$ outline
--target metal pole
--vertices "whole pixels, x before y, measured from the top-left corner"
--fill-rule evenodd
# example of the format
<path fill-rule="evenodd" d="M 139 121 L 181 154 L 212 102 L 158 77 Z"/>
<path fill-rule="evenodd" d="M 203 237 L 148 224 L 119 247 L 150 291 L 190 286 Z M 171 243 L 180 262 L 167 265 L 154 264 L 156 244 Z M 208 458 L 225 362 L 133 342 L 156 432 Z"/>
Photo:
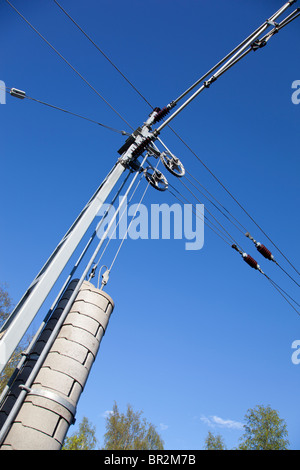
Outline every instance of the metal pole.
<path fill-rule="evenodd" d="M 118 208 L 112 218 L 107 228 L 82 274 L 60 317 L 51 334 L 47 343 L 44 348 L 26 382 L 19 396 L 0 432 L 0 444 L 1 444 L 19 410 L 22 403 L 27 393 L 26 388 L 30 388 L 50 349 L 65 319 L 69 312 L 81 286 L 102 246 L 118 215 L 122 207 L 127 200 L 127 197 L 139 174 L 137 171 L 120 202 Z M 147 158 L 146 154 L 141 165 L 144 164 Z"/>
<path fill-rule="evenodd" d="M 56 248 L 42 269 L 28 289 L 3 326 L 0 332 L 0 374 L 3 369 L 48 295 L 79 243 L 115 185 L 125 170 L 125 168 L 121 163 L 117 163 L 105 180 L 98 189 L 78 217 Z"/>

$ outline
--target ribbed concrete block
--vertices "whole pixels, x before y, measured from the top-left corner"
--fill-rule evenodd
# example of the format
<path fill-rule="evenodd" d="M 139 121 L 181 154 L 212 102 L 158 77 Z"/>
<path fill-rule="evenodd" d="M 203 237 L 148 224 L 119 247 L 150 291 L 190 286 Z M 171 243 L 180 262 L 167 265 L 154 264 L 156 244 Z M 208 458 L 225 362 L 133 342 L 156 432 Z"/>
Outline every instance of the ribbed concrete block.
<path fill-rule="evenodd" d="M 105 293 L 96 288 L 88 282 L 84 282 L 59 333 L 50 350 L 14 422 L 2 445 L 1 449 L 60 449 L 69 427 L 73 420 L 77 403 L 83 390 L 114 306 L 112 299 Z M 55 318 L 59 318 L 63 306 L 67 303 L 72 291 L 76 284 L 76 281 L 65 294 L 59 305 L 60 312 L 55 312 L 45 330 L 45 338 L 55 323 Z"/>
<path fill-rule="evenodd" d="M 18 418 L 19 422 L 20 422 L 26 427 L 37 429 L 41 432 L 51 437 L 55 434 L 57 423 L 57 418 L 60 418 L 64 413 L 67 420 L 69 417 L 63 408 L 63 410 L 57 405 L 55 406 L 57 413 L 53 410 L 49 410 L 48 408 L 44 408 L 45 403 L 38 397 L 32 397 L 30 397 L 34 399 L 30 402 L 25 402 L 24 405 L 20 411 Z M 39 407 L 37 413 L 35 407 Z"/>
<path fill-rule="evenodd" d="M 61 372 L 45 368 L 42 368 L 39 373 L 34 383 L 41 388 L 42 386 L 50 390 L 55 390 L 63 396 L 70 396 L 71 391 L 74 385 L 74 381 L 72 377 L 69 377 L 62 373 Z"/>
<path fill-rule="evenodd" d="M 84 344 L 86 348 L 96 356 L 99 344 L 96 338 L 92 335 L 86 331 L 79 328 L 74 327 L 71 325 L 64 325 L 60 332 L 60 337 L 64 337 L 73 342 L 80 344 Z"/>
<path fill-rule="evenodd" d="M 13 429 L 13 433 L 10 434 L 10 439 L 5 441 L 1 447 L 1 450 L 59 450 L 61 447 L 61 443 L 57 441 L 50 436 L 42 433 L 38 430 L 31 428 L 24 428 L 23 423 L 15 422 Z M 28 447 L 28 442 L 33 443 L 32 447 Z M 24 431 L 26 434 L 26 438 L 24 438 Z"/>
<path fill-rule="evenodd" d="M 87 373 L 85 369 L 85 366 L 80 363 L 72 358 L 63 356 L 59 353 L 50 351 L 44 363 L 43 368 L 48 368 L 52 370 L 60 372 L 72 378 L 76 381 L 83 385 L 85 377 L 86 377 Z"/>
<path fill-rule="evenodd" d="M 78 328 L 80 328 L 90 333 L 95 337 L 97 333 L 98 329 L 101 325 L 98 321 L 86 315 L 82 315 L 82 313 L 80 312 L 73 312 L 72 310 L 68 316 L 68 324 Z"/>
<path fill-rule="evenodd" d="M 84 364 L 84 363 L 89 352 L 88 349 L 80 344 L 72 342 L 67 339 L 63 337 L 59 337 L 55 342 L 55 346 L 51 350 L 57 352 L 60 354 L 67 357 L 73 357 L 74 359 L 82 364 Z"/>

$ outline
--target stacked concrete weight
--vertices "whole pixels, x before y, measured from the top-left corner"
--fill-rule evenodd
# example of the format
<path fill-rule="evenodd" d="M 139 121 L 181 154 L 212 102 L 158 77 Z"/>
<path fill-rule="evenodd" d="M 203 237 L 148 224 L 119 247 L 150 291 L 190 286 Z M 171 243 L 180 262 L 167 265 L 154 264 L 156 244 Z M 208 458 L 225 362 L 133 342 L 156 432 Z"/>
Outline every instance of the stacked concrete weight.
<path fill-rule="evenodd" d="M 25 399 L 23 404 L 10 429 L 1 447 L 2 450 L 60 450 L 69 427 L 73 423 L 77 403 L 84 387 L 91 368 L 96 356 L 114 306 L 113 301 L 108 294 L 96 288 L 90 283 L 85 281 L 81 287 L 68 315 L 41 368 Z"/>

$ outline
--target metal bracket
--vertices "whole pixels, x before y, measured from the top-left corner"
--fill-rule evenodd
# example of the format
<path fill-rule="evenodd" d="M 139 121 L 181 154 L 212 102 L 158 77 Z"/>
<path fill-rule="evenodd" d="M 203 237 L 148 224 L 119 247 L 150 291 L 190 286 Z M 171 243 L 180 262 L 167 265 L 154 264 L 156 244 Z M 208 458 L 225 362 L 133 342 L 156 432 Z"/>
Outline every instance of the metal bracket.
<path fill-rule="evenodd" d="M 26 353 L 25 351 L 21 353 L 22 356 L 26 358 L 26 360 L 30 360 L 37 361 L 39 357 L 39 354 L 34 352 L 32 352 Z"/>
<path fill-rule="evenodd" d="M 20 388 L 28 392 L 28 395 L 33 395 L 42 397 L 48 399 L 57 403 L 62 406 L 66 409 L 72 414 L 73 418 L 73 424 L 75 420 L 76 408 L 69 400 L 68 400 L 53 392 L 49 390 L 41 389 L 31 389 L 31 388 L 24 385 L 20 385 Z"/>
<path fill-rule="evenodd" d="M 278 27 L 279 25 L 279 24 L 272 20 L 267 20 L 267 24 L 274 27 Z"/>

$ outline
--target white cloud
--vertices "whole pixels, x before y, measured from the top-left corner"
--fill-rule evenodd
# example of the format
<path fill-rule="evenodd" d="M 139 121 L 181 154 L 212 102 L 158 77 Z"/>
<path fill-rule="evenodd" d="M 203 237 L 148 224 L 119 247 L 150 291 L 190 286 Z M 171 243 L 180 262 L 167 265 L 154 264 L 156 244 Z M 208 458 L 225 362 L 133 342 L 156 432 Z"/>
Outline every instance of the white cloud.
<path fill-rule="evenodd" d="M 107 418 L 114 412 L 111 410 L 108 410 L 104 411 L 101 415 L 101 417 L 106 418 Z"/>
<path fill-rule="evenodd" d="M 244 425 L 240 422 L 228 419 L 226 420 L 220 417 L 213 415 L 208 417 L 204 416 L 199 419 L 206 424 L 211 427 L 219 427 L 231 429 L 242 429 Z"/>
<path fill-rule="evenodd" d="M 159 423 L 161 424 L 158 426 L 160 426 L 160 430 L 163 431 L 167 429 L 168 429 L 169 426 L 163 423 Z"/>

